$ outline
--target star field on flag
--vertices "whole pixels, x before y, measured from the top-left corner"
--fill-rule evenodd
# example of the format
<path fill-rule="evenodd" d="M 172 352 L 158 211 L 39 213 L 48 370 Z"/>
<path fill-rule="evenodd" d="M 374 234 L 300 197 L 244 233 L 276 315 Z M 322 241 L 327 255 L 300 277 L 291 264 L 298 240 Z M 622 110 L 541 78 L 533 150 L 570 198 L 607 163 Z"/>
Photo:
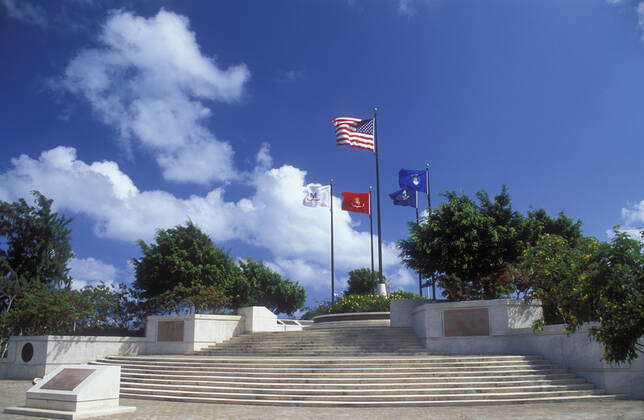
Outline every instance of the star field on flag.
<path fill-rule="evenodd" d="M 374 135 L 374 123 L 373 119 L 369 119 L 365 120 L 357 118 L 345 117 L 339 117 L 332 121 L 335 127 L 336 139 L 336 144 L 339 146 L 346 145 L 357 148 L 374 151 L 375 150 Z"/>

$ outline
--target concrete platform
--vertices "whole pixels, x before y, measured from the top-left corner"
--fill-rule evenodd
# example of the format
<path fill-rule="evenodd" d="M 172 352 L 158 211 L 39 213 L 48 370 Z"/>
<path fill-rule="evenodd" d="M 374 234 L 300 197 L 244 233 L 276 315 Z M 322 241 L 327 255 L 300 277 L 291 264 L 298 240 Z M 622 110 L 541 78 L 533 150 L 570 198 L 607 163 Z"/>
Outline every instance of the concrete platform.
<path fill-rule="evenodd" d="M 303 419 L 338 420 L 380 420 L 396 418 L 398 420 L 415 419 L 501 420 L 528 419 L 533 420 L 546 418 L 550 420 L 567 419 L 600 420 L 606 419 L 641 420 L 644 416 L 644 401 L 636 400 L 619 400 L 595 402 L 537 403 L 526 405 L 499 405 L 491 407 L 459 407 L 367 408 L 316 408 L 225 405 L 192 403 L 188 404 L 171 402 L 133 399 L 121 399 L 121 405 L 137 406 L 137 412 L 128 414 L 110 415 L 111 420 L 139 419 L 143 420 L 180 418 L 184 420 L 200 419 L 237 419 L 241 420 L 262 419 L 298 420 Z M 3 380 L 0 383 L 0 408 L 25 404 L 25 391 L 31 387 L 31 382 Z M 13 414 L 0 414 L 1 420 L 24 420 L 26 417 Z"/>
<path fill-rule="evenodd" d="M 97 409 L 89 411 L 79 412 L 74 412 L 59 410 L 44 409 L 28 407 L 9 407 L 4 409 L 4 413 L 25 416 L 44 418 L 50 418 L 70 420 L 82 419 L 106 416 L 110 416 L 120 414 L 132 413 L 136 411 L 136 407 L 130 406 L 126 406 L 124 407 L 117 407 L 105 409 Z"/>

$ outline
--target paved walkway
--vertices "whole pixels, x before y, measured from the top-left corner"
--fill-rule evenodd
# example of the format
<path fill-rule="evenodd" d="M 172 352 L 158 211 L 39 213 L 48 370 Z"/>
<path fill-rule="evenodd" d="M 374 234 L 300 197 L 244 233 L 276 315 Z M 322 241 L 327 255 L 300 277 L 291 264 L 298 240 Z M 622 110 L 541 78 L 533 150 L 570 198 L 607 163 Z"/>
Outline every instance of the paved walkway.
<path fill-rule="evenodd" d="M 491 420 L 504 419 L 582 419 L 586 420 L 603 419 L 619 419 L 640 420 L 644 419 L 644 400 L 619 400 L 608 402 L 587 402 L 547 404 L 506 405 L 479 407 L 394 408 L 380 409 L 370 408 L 344 409 L 250 406 L 206 404 L 192 404 L 143 400 L 121 399 L 121 406 L 137 406 L 136 414 L 110 416 L 109 420 L 144 419 L 148 420 L 165 419 L 179 419 L 183 420 L 202 419 L 233 419 L 237 420 L 256 419 L 285 420 L 319 419 L 336 420 L 378 420 L 393 419 L 398 420 L 439 419 L 476 420 L 487 419 Z M 0 380 L 0 408 L 24 405 L 26 391 L 32 384 L 28 381 Z M 0 414 L 0 419 L 25 420 L 34 417 Z"/>

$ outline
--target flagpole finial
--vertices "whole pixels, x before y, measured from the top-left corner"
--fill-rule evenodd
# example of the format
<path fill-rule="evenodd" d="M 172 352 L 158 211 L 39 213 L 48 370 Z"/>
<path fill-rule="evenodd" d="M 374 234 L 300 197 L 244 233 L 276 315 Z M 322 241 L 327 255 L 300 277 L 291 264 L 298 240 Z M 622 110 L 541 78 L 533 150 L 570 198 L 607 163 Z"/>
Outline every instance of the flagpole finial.
<path fill-rule="evenodd" d="M 371 186 L 369 186 L 369 190 L 372 191 L 373 189 L 373 187 Z"/>
<path fill-rule="evenodd" d="M 379 109 L 377 106 L 373 108 L 374 113 L 377 113 Z"/>

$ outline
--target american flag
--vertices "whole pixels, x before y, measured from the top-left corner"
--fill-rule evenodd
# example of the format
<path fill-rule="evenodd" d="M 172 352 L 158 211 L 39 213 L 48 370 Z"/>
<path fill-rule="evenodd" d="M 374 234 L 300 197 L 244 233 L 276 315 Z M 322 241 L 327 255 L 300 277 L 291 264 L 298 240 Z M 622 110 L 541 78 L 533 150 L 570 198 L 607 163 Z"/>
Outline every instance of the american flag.
<path fill-rule="evenodd" d="M 336 144 L 339 146 L 344 145 L 374 151 L 375 149 L 374 136 L 374 123 L 373 119 L 363 120 L 364 119 L 345 117 L 339 117 L 332 121 L 335 127 L 336 137 Z"/>

